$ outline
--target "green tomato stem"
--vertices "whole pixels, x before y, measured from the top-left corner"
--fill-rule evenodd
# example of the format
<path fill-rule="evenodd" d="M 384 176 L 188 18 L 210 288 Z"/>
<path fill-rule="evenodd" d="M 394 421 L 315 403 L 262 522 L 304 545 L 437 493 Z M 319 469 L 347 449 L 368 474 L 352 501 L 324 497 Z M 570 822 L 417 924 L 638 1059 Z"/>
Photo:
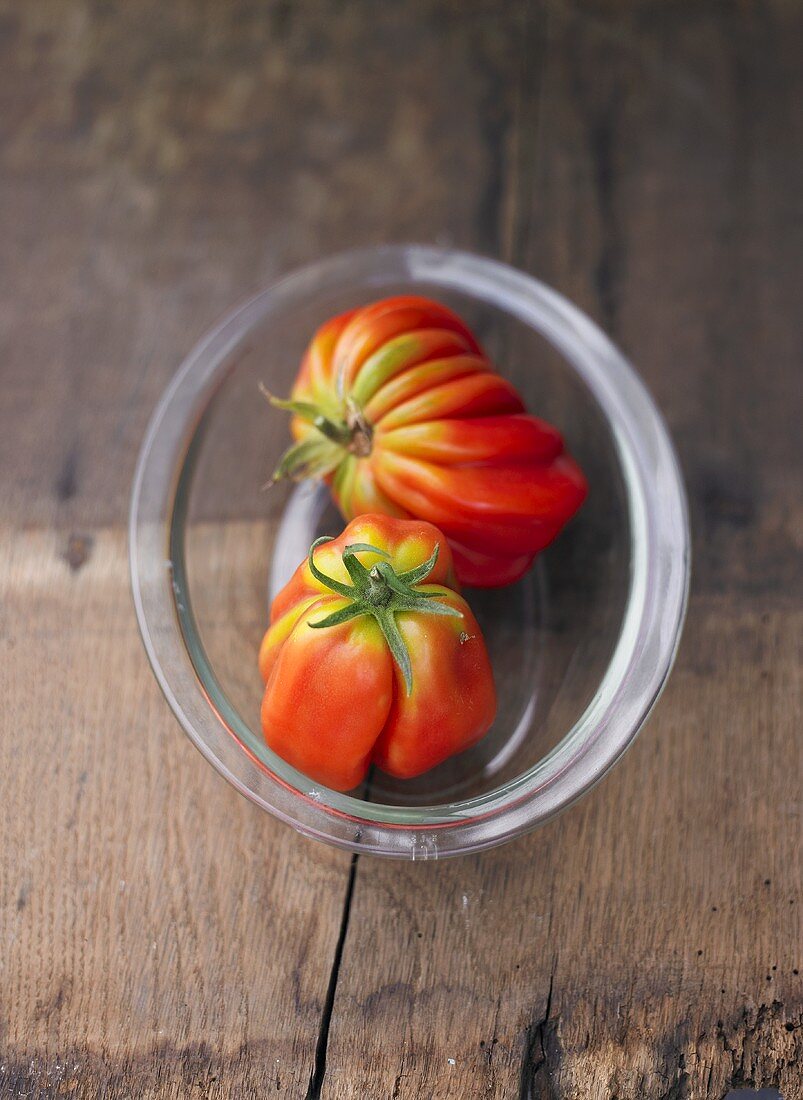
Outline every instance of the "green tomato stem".
<path fill-rule="evenodd" d="M 320 571 L 314 560 L 315 549 L 333 539 L 323 536 L 315 541 L 310 548 L 308 563 L 311 574 L 323 586 L 351 601 L 345 607 L 316 622 L 309 622 L 310 628 L 321 629 L 338 625 L 364 615 L 373 615 L 403 676 L 407 695 L 411 694 L 413 686 L 412 661 L 395 617 L 402 612 L 411 612 L 462 617 L 459 610 L 437 600 L 438 593 L 423 593 L 414 587 L 430 575 L 438 560 L 439 549 L 437 545 L 429 559 L 414 569 L 397 574 L 389 561 L 380 561 L 369 569 L 357 558 L 356 554 L 368 552 L 388 557 L 386 552 L 369 544 L 357 543 L 346 546 L 342 553 L 342 560 L 352 582 L 352 586 L 337 580 Z"/>
<path fill-rule="evenodd" d="M 319 433 L 307 437 L 302 443 L 291 446 L 283 455 L 272 476 L 273 482 L 286 477 L 324 477 L 333 472 L 349 454 L 362 457 L 369 455 L 372 448 L 373 430 L 358 404 L 351 397 L 344 401 L 340 419 L 333 418 L 312 402 L 281 399 L 271 394 L 265 387 L 260 385 L 261 392 L 274 407 L 288 411 L 312 426 Z"/>

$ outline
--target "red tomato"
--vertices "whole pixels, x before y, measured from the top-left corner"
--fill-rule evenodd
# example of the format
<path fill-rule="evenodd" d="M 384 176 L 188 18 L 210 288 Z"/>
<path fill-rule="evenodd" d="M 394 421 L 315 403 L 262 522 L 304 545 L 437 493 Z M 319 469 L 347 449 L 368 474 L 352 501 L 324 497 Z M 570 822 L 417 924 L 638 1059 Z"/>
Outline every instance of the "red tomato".
<path fill-rule="evenodd" d="M 424 519 L 437 525 L 448 537 L 460 582 L 485 588 L 509 583 L 527 571 L 535 555 L 552 541 L 583 502 L 588 488 L 580 468 L 566 453 L 558 430 L 527 413 L 517 390 L 497 373 L 466 326 L 451 310 L 428 298 L 400 295 L 331 319 L 317 331 L 305 355 L 290 400 L 273 402 L 294 412 L 291 429 L 297 443 L 286 453 L 274 476 L 325 477 L 346 520 L 367 512 Z"/>
<path fill-rule="evenodd" d="M 427 522 L 364 514 L 349 524 L 336 540 L 319 540 L 272 605 L 270 626 L 260 647 L 259 664 L 265 687 L 261 714 L 265 740 L 277 754 L 315 781 L 340 791 L 358 786 L 372 763 L 400 779 L 417 776 L 477 742 L 487 732 L 495 716 L 496 698 L 492 672 L 482 633 L 469 607 L 457 592 L 451 552 L 442 534 Z"/>

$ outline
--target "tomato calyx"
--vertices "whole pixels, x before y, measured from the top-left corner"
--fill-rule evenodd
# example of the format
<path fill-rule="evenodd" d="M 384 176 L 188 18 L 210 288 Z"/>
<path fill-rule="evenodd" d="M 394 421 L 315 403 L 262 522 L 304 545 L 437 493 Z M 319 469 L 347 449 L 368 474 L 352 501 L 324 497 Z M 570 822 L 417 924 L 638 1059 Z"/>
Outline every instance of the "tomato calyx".
<path fill-rule="evenodd" d="M 272 476 L 273 482 L 286 478 L 324 477 L 333 472 L 349 453 L 357 457 L 367 457 L 372 451 L 373 429 L 355 400 L 349 397 L 345 400 L 341 415 L 335 417 L 313 402 L 279 399 L 263 388 L 262 392 L 273 406 L 290 412 L 313 427 L 318 434 L 312 434 L 289 448 L 282 457 Z"/>
<path fill-rule="evenodd" d="M 412 664 L 408 649 L 395 619 L 400 612 L 413 612 L 462 618 L 461 611 L 437 600 L 438 592 L 422 592 L 414 586 L 424 583 L 437 564 L 440 547 L 436 545 L 431 556 L 417 567 L 397 574 L 389 561 L 380 561 L 369 569 L 356 557 L 359 552 L 369 552 L 388 558 L 387 552 L 368 543 L 354 543 L 346 546 L 342 553 L 342 560 L 352 582 L 351 586 L 328 576 L 319 569 L 314 560 L 314 552 L 322 544 L 333 541 L 328 535 L 315 540 L 310 549 L 308 564 L 313 577 L 326 588 L 350 601 L 346 606 L 318 621 L 307 623 L 311 628 L 320 629 L 335 626 L 365 615 L 372 615 L 378 624 L 404 680 L 407 695 L 411 695 L 413 684 Z"/>

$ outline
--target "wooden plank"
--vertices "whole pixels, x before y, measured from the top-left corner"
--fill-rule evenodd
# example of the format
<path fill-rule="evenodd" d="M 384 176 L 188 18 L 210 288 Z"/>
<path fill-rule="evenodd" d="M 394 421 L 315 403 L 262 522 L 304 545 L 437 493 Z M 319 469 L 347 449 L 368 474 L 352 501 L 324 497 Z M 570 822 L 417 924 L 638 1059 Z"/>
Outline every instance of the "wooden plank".
<path fill-rule="evenodd" d="M 801 628 L 799 401 L 801 245 L 796 207 L 801 191 L 800 123 L 799 10 L 792 5 L 552 5 L 534 9 L 530 39 L 537 69 L 520 82 L 499 209 L 507 255 L 559 287 L 601 320 L 638 364 L 668 416 L 688 479 L 695 539 L 695 572 L 689 620 L 676 671 L 649 727 L 622 765 L 588 799 L 536 834 L 498 851 L 452 864 L 397 868 L 360 860 L 329 1041 L 324 1097 L 510 1097 L 580 1100 L 722 1099 L 731 1087 L 775 1086 L 786 1099 L 802 1097 L 803 1040 L 800 702 Z"/>

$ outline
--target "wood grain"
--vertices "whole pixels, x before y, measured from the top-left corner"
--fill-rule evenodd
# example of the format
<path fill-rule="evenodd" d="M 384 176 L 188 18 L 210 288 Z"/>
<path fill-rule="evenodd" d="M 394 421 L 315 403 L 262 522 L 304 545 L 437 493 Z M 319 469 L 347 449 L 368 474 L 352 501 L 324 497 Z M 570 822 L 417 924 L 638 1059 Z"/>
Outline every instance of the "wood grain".
<path fill-rule="evenodd" d="M 123 1097 L 520 1097 L 535 1100 L 721 1100 L 733 1086 L 777 1086 L 786 1100 L 803 1097 L 800 684 L 801 600 L 800 356 L 801 8 L 791 3 L 446 3 L 189 3 L 0 2 L 0 471 L 0 1096 Z M 146 665 L 129 600 L 124 525 L 135 453 L 156 398 L 192 342 L 229 306 L 296 264 L 341 247 L 395 239 L 436 240 L 499 255 L 553 283 L 598 318 L 637 364 L 668 418 L 688 481 L 695 539 L 692 606 L 677 669 L 650 725 L 621 766 L 582 803 L 534 835 L 481 857 L 412 867 L 350 858 L 304 841 L 256 810 L 218 779 L 178 731 Z"/>
<path fill-rule="evenodd" d="M 2 540 L 2 685 L 4 702 L 0 762 L 4 791 L 0 812 L 3 858 L 0 862 L 0 1095 L 185 1095 L 221 1079 L 233 1095 L 248 1095 L 259 1063 L 259 1078 L 294 1095 L 306 1089 L 337 935 L 348 860 L 339 853 L 317 850 L 251 807 L 211 771 L 176 729 L 147 665 L 130 609 L 124 536 L 112 529 L 95 529 L 86 540 L 81 565 L 58 530 L 5 531 Z"/>

